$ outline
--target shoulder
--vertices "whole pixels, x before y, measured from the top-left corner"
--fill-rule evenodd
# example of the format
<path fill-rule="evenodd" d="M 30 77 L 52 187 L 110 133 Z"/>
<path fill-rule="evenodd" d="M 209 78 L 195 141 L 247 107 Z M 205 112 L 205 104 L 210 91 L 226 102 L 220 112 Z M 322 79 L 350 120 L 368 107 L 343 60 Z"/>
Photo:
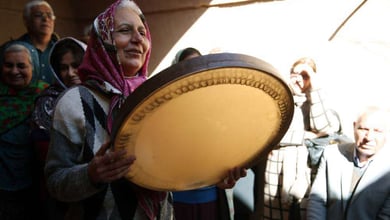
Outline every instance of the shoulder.
<path fill-rule="evenodd" d="M 31 42 L 31 39 L 28 33 L 25 33 L 18 38 L 16 39 L 20 41 Z"/>
<path fill-rule="evenodd" d="M 39 97 L 38 98 L 50 96 L 51 97 L 57 98 L 64 90 L 63 88 L 58 86 L 54 84 L 50 85 L 41 92 Z"/>
<path fill-rule="evenodd" d="M 88 106 L 92 107 L 98 105 L 104 107 L 102 108 L 108 107 L 109 103 L 109 97 L 97 91 L 83 85 L 78 85 L 69 88 L 64 91 L 64 92 L 59 95 L 57 102 L 57 106 L 60 106 L 55 108 L 61 108 L 61 106 L 65 109 L 69 108 L 69 106 L 80 106 L 80 108 L 84 108 Z"/>
<path fill-rule="evenodd" d="M 31 41 L 28 35 L 26 34 L 16 39 L 12 39 L 8 41 L 3 44 L 3 47 L 7 47 L 5 46 L 16 43 L 21 44 L 27 48 L 31 51 L 35 48 L 31 42 Z"/>
<path fill-rule="evenodd" d="M 60 38 L 59 34 L 57 33 L 53 33 L 51 37 L 51 39 L 53 42 L 57 42 Z"/>
<path fill-rule="evenodd" d="M 60 94 L 58 98 L 61 99 L 67 99 L 69 97 L 80 96 L 80 91 L 79 91 L 81 86 L 74 86 L 76 87 L 71 87 L 67 89 L 66 89 Z"/>
<path fill-rule="evenodd" d="M 36 91 L 40 93 L 49 87 L 51 85 L 46 82 L 41 80 L 37 80 L 39 81 L 36 83 L 36 86 L 38 91 Z"/>
<path fill-rule="evenodd" d="M 324 151 L 324 157 L 327 159 L 331 158 L 330 159 L 332 160 L 338 158 L 338 159 L 342 159 L 351 160 L 351 159 L 353 156 L 353 151 L 355 148 L 355 144 L 353 143 L 344 143 L 342 144 L 335 144 L 327 146 Z"/>
<path fill-rule="evenodd" d="M 32 54 L 35 50 L 35 48 L 31 43 L 27 41 L 22 39 L 23 38 L 18 38 L 20 39 L 12 39 L 7 41 L 2 44 L 0 48 L 2 54 L 4 50 L 9 46 L 13 44 L 20 44 L 27 48 Z"/>
<path fill-rule="evenodd" d="M 390 153 L 390 143 L 386 144 L 376 153 L 374 161 L 378 161 L 380 163 L 390 164 L 390 160 L 389 160 L 388 156 Z M 390 166 L 386 166 L 389 168 L 388 171 L 389 169 L 390 171 Z"/>
<path fill-rule="evenodd" d="M 333 155 L 338 154 L 340 153 L 338 147 L 338 145 L 336 144 L 331 144 L 333 145 L 329 145 L 324 148 L 323 154 L 325 158 L 326 158 Z"/>
<path fill-rule="evenodd" d="M 61 112 L 66 113 L 68 109 L 72 113 L 73 109 L 77 109 L 81 108 L 82 110 L 83 101 L 86 88 L 82 86 L 76 86 L 66 89 L 61 93 L 59 95 L 56 101 L 55 107 L 55 111 L 57 112 Z"/>
<path fill-rule="evenodd" d="M 80 88 L 77 86 L 66 90 L 58 96 L 58 97 L 54 102 L 52 118 L 53 120 L 53 129 L 64 131 L 69 129 L 73 131 L 77 128 L 83 128 L 85 121 L 86 111 L 84 106 L 84 102 L 82 100 L 80 92 Z M 71 136 L 70 134 L 66 136 Z"/>

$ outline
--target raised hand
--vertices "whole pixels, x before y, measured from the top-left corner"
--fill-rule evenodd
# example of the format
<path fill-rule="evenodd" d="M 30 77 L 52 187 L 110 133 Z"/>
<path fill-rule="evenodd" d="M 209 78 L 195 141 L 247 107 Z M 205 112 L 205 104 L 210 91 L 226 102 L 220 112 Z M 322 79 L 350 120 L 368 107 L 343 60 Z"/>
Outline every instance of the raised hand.
<path fill-rule="evenodd" d="M 88 172 L 91 182 L 95 184 L 102 183 L 108 183 L 121 178 L 128 173 L 131 166 L 135 160 L 135 156 L 131 155 L 129 156 L 125 156 L 127 151 L 123 150 L 113 151 L 110 148 L 110 142 L 103 144 L 94 157 L 88 165 Z"/>
<path fill-rule="evenodd" d="M 227 175 L 225 179 L 217 184 L 217 188 L 218 187 L 222 189 L 226 189 L 233 188 L 238 180 L 241 178 L 246 176 L 247 174 L 247 170 L 246 168 L 236 167 L 234 168 L 229 170 Z"/>

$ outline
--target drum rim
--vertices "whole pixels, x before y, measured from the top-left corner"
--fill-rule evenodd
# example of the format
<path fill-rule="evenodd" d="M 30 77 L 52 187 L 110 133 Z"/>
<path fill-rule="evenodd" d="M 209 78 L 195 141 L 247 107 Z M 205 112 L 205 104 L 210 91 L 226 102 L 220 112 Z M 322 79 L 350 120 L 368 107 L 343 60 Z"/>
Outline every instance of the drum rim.
<path fill-rule="evenodd" d="M 225 68 L 248 68 L 268 74 L 279 82 L 288 96 L 290 96 L 285 99 L 291 101 L 285 105 L 290 107 L 289 111 L 287 111 L 286 119 L 279 130 L 280 131 L 271 142 L 268 146 L 264 146 L 262 152 L 256 156 L 257 159 L 248 162 L 245 167 L 248 168 L 252 167 L 260 161 L 266 158 L 268 154 L 281 140 L 287 131 L 292 121 L 294 110 L 294 104 L 292 92 L 277 70 L 270 64 L 258 58 L 243 54 L 229 53 L 221 53 L 217 54 L 211 54 L 193 58 L 193 59 L 182 61 L 167 68 L 150 78 L 142 84 L 131 94 L 127 97 L 122 105 L 125 107 L 117 112 L 113 121 L 113 127 L 111 135 L 114 149 L 115 149 L 115 141 L 123 124 L 127 122 L 126 119 L 139 105 L 148 100 L 148 98 L 165 86 L 175 81 L 203 72 L 215 71 L 216 69 Z"/>
<path fill-rule="evenodd" d="M 115 140 L 117 133 L 121 126 L 123 121 L 134 108 L 147 99 L 148 96 L 162 87 L 179 78 L 183 78 L 204 71 L 212 71 L 219 68 L 236 67 L 249 68 L 262 71 L 269 74 L 278 80 L 285 84 L 286 90 L 289 93 L 290 99 L 293 103 L 293 96 L 290 89 L 280 75 L 277 69 L 267 62 L 258 58 L 244 54 L 232 53 L 220 53 L 216 54 L 209 54 L 182 61 L 167 68 L 149 78 L 129 95 L 121 106 L 126 106 L 125 110 L 122 109 L 118 112 L 113 121 L 113 125 L 111 134 L 112 140 Z M 291 123 L 293 112 L 291 113 L 289 125 Z"/>

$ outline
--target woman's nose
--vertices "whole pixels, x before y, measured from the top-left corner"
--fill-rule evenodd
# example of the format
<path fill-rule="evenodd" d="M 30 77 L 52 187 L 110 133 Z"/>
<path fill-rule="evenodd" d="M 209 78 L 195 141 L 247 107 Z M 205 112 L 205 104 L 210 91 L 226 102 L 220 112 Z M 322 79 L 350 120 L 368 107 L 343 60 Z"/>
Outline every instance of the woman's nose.
<path fill-rule="evenodd" d="M 134 41 L 139 42 L 143 40 L 143 37 L 139 32 L 135 31 L 134 33 L 133 31 L 132 37 L 132 41 Z"/>
<path fill-rule="evenodd" d="M 70 65 L 67 65 L 64 69 L 64 71 L 68 72 L 66 73 L 71 73 L 75 71 L 75 68 Z"/>
<path fill-rule="evenodd" d="M 11 70 L 11 72 L 15 74 L 19 73 L 19 68 L 15 65 L 14 65 Z"/>

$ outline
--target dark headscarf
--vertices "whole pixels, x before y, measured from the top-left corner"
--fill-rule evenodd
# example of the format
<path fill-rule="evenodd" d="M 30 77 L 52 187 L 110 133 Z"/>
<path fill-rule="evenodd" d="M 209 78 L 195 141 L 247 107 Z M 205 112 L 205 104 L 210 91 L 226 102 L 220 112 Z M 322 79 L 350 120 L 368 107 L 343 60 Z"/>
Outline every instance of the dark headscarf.
<path fill-rule="evenodd" d="M 83 51 L 83 53 L 78 56 L 83 56 L 86 49 L 86 45 L 82 42 L 74 38 L 70 37 L 66 37 L 59 40 L 55 43 L 51 49 L 50 54 L 50 65 L 55 81 L 52 85 L 44 90 L 39 96 L 36 101 L 34 110 L 32 116 L 33 121 L 40 127 L 45 129 L 49 131 L 51 124 L 52 120 L 52 116 L 55 103 L 58 97 L 67 87 L 64 83 L 61 77 L 58 69 L 59 63 L 59 57 L 55 55 L 65 47 L 67 47 L 67 51 L 72 51 L 74 47 L 79 47 L 77 51 Z M 74 52 L 73 54 L 76 60 L 77 55 Z M 72 48 L 68 45 L 73 44 Z M 62 53 L 61 57 L 64 55 Z"/>

